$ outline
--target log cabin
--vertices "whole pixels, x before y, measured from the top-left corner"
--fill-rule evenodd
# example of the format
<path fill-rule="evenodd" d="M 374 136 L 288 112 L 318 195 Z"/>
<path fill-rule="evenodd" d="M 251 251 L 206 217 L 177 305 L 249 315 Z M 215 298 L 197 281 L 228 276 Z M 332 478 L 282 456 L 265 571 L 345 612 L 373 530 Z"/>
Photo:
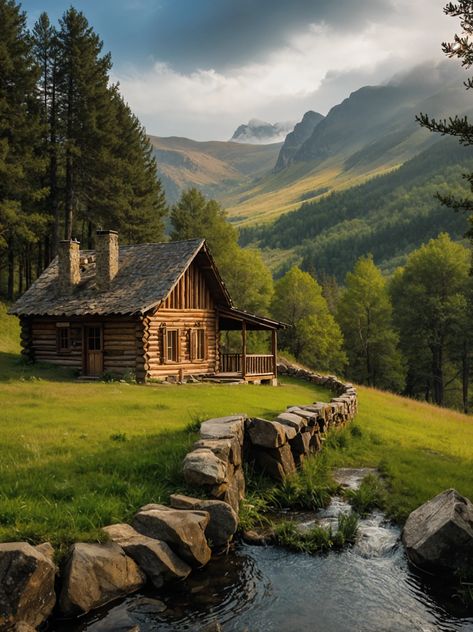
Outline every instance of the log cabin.
<path fill-rule="evenodd" d="M 133 374 L 138 381 L 160 380 L 181 381 L 188 376 L 206 376 L 216 379 L 238 379 L 258 383 L 276 383 L 277 332 L 284 324 L 268 318 L 248 313 L 235 307 L 204 240 L 196 239 L 173 242 L 119 246 L 117 232 L 100 230 L 96 235 L 96 251 L 81 250 L 78 241 L 60 241 L 57 256 L 35 282 L 9 310 L 20 318 L 22 355 L 30 361 L 41 361 L 76 369 L 81 376 L 93 379 L 107 374 L 118 375 Z M 247 333 L 255 330 L 268 332 L 271 342 L 267 354 L 247 354 Z M 241 331 L 241 347 L 238 353 L 223 353 L 221 346 L 222 332 Z"/>

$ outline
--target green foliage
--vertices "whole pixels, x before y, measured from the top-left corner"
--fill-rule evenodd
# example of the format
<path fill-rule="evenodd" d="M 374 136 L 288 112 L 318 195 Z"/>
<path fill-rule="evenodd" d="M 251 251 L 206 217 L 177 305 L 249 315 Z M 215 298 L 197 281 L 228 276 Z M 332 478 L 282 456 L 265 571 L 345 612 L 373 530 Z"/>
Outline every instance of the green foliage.
<path fill-rule="evenodd" d="M 327 462 L 323 454 L 316 457 L 306 460 L 298 471 L 292 475 L 285 478 L 283 482 L 272 490 L 271 501 L 277 506 L 284 508 L 312 510 L 316 510 L 325 507 L 329 504 L 331 496 L 337 489 L 337 485 L 331 477 Z"/>
<path fill-rule="evenodd" d="M 280 545 L 295 551 L 313 554 L 327 551 L 333 548 L 340 548 L 344 546 L 355 542 L 358 529 L 358 516 L 353 513 L 348 514 L 340 514 L 338 521 L 337 531 L 333 534 L 331 529 L 316 525 L 306 531 L 301 531 L 296 522 L 289 520 L 285 520 L 274 524 L 274 533 L 276 542 Z"/>
<path fill-rule="evenodd" d="M 215 200 L 208 200 L 198 189 L 192 188 L 183 192 L 180 198 L 171 210 L 171 221 L 172 227 L 171 238 L 174 240 L 196 238 L 205 238 L 214 257 L 224 281 L 236 305 L 241 308 L 254 313 L 266 314 L 273 292 L 272 276 L 257 249 L 244 250 L 238 245 L 236 229 L 227 221 L 226 213 Z"/>
<path fill-rule="evenodd" d="M 0 0 L 0 40 L 3 44 L 0 59 L 0 270 L 0 293 L 11 299 L 17 291 L 22 293 L 55 255 L 57 242 L 62 238 L 79 237 L 86 247 L 93 248 L 95 228 L 112 228 L 119 231 L 123 242 L 159 241 L 164 238 L 163 216 L 167 210 L 161 186 L 156 176 L 156 165 L 152 148 L 144 129 L 119 94 L 118 86 L 110 85 L 111 57 L 102 53 L 103 44 L 82 13 L 71 7 L 64 13 L 57 27 L 51 24 L 46 12 L 41 14 L 30 35 L 26 30 L 26 18 L 14 0 Z"/>
<path fill-rule="evenodd" d="M 361 516 L 365 516 L 375 509 L 384 509 L 386 502 L 386 490 L 378 475 L 372 474 L 368 474 L 362 481 L 360 487 L 354 490 L 347 490 L 345 494 L 355 512 Z"/>
<path fill-rule="evenodd" d="M 397 271 L 392 281 L 391 290 L 393 298 L 395 322 L 400 332 L 402 350 L 408 362 L 408 374 L 407 391 L 409 395 L 425 394 L 426 398 L 442 405 L 446 402 L 445 395 L 446 384 L 455 374 L 455 364 L 461 364 L 463 355 L 469 356 L 470 318 L 471 311 L 468 298 L 471 284 L 470 269 L 470 253 L 466 248 L 453 242 L 445 233 L 436 238 L 410 255 L 404 268 Z M 458 347 L 463 350 L 458 359 Z"/>
<path fill-rule="evenodd" d="M 349 377 L 355 381 L 379 387 L 400 391 L 404 384 L 404 368 L 398 346 L 398 336 L 393 327 L 391 302 L 384 277 L 375 265 L 371 256 L 359 258 L 352 273 L 348 273 L 346 280 L 346 287 L 342 294 L 338 304 L 337 319 L 344 335 L 345 347 L 349 360 Z"/>
<path fill-rule="evenodd" d="M 253 228 L 246 228 L 241 231 L 241 244 L 254 243 L 265 249 L 283 249 L 285 261 L 293 261 L 295 257 L 302 260 L 301 267 L 323 280 L 326 275 L 333 275 L 341 283 L 360 257 L 372 253 L 375 262 L 385 271 L 390 272 L 403 263 L 410 252 L 445 230 L 455 239 L 461 239 L 468 227 L 468 220 L 461 213 L 449 213 L 435 197 L 437 192 L 463 197 L 469 189 L 460 174 L 473 167 L 472 148 L 459 146 L 452 139 L 444 139 L 405 163 L 398 169 L 388 174 L 376 177 L 361 185 L 328 195 L 320 200 L 304 204 L 298 210 L 286 213 L 272 223 Z M 283 264 L 278 271 L 279 275 L 286 273 L 288 264 Z"/>
<path fill-rule="evenodd" d="M 246 494 L 245 498 L 240 502 L 239 517 L 239 528 L 243 530 L 253 530 L 256 528 L 266 527 L 270 525 L 270 520 L 267 515 L 270 508 L 270 503 L 263 493 L 261 494 L 257 492 L 251 492 Z"/>
<path fill-rule="evenodd" d="M 303 363 L 318 370 L 341 371 L 346 361 L 346 357 L 342 349 L 342 336 L 339 328 L 328 308 L 327 303 L 322 294 L 322 289 L 315 279 L 297 267 L 293 267 L 276 283 L 275 292 L 271 306 L 271 312 L 273 317 L 287 323 L 290 328 L 280 333 L 281 346 Z"/>

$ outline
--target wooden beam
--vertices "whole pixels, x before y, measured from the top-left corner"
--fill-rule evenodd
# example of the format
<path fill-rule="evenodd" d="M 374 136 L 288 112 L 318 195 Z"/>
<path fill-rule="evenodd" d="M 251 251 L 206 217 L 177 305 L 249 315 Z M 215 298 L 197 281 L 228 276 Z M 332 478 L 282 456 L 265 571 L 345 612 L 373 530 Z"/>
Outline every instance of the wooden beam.
<path fill-rule="evenodd" d="M 277 332 L 276 330 L 272 330 L 272 343 L 273 365 L 273 372 L 275 377 L 277 377 Z"/>
<path fill-rule="evenodd" d="M 243 379 L 245 378 L 246 374 L 246 347 L 247 343 L 246 338 L 246 322 L 242 320 L 242 368 L 241 366 L 242 371 L 242 375 Z"/>

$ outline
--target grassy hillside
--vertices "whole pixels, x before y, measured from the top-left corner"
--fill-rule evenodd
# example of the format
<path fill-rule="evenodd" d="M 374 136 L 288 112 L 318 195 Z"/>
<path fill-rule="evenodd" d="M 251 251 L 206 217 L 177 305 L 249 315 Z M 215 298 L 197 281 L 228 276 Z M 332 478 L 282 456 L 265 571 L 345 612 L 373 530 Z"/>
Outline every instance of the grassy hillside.
<path fill-rule="evenodd" d="M 2 404 L 2 449 L 0 453 L 0 541 L 25 539 L 34 542 L 49 540 L 63 549 L 72 540 L 93 540 L 102 537 L 99 526 L 130 518 L 138 506 L 147 502 L 165 501 L 171 491 L 185 489 L 180 473 L 181 460 L 196 436 L 188 425 L 206 417 L 241 411 L 270 417 L 288 405 L 328 397 L 325 391 L 286 379 L 281 387 L 201 385 L 146 387 L 117 383 L 80 384 L 68 378 L 66 373 L 18 364 L 17 328 L 15 320 L 0 310 L 0 400 Z M 325 449 L 330 463 L 335 466 L 376 466 L 386 475 L 390 493 L 388 511 L 401 522 L 411 510 L 439 491 L 452 487 L 473 499 L 473 417 L 364 387 L 359 389 L 360 411 L 355 424 L 333 435 Z"/>
<path fill-rule="evenodd" d="M 473 500 L 473 417 L 388 393 L 365 387 L 359 387 L 360 408 L 355 424 L 345 429 L 333 443 L 330 452 L 330 461 L 333 466 L 354 467 L 364 466 L 378 467 L 385 476 L 388 484 L 388 513 L 402 523 L 410 512 L 428 499 L 448 488 L 454 487 L 462 494 Z"/>
<path fill-rule="evenodd" d="M 443 230 L 456 239 L 461 239 L 468 227 L 465 216 L 446 209 L 435 197 L 436 191 L 455 192 L 462 196 L 468 191 L 462 173 L 473 170 L 473 153 L 471 148 L 460 147 L 453 139 L 444 139 L 391 173 L 374 179 L 360 186 L 326 196 L 318 202 L 307 202 L 298 210 L 284 215 L 272 224 L 243 230 L 241 237 L 244 244 L 256 242 L 267 251 L 268 259 L 275 269 L 281 261 L 285 269 L 295 260 L 311 272 L 335 275 L 341 282 L 359 256 L 371 252 L 377 264 L 388 271 L 401 264 L 408 253 Z"/>
<path fill-rule="evenodd" d="M 43 367 L 22 365 L 18 356 L 18 326 L 15 318 L 8 316 L 0 303 L 0 385 L 2 449 L 0 453 L 0 541 L 27 540 L 34 542 L 49 540 L 61 547 L 76 539 L 89 540 L 101 537 L 99 526 L 129 519 L 138 507 L 148 502 L 165 501 L 171 491 L 185 489 L 180 473 L 182 460 L 195 438 L 195 434 L 186 428 L 200 419 L 240 412 L 271 417 L 295 402 L 308 402 L 328 396 L 325 390 L 285 379 L 281 387 L 208 385 L 159 386 L 147 387 L 123 383 L 77 383 L 68 372 Z"/>
<path fill-rule="evenodd" d="M 172 203 L 176 201 L 183 189 L 193 186 L 200 188 L 206 194 L 220 199 L 224 193 L 238 187 L 249 188 L 253 180 L 271 171 L 276 162 L 281 144 L 257 145 L 242 143 L 213 141 L 201 142 L 179 137 L 162 137 L 150 136 L 158 165 L 158 173 L 163 183 L 168 201 Z"/>

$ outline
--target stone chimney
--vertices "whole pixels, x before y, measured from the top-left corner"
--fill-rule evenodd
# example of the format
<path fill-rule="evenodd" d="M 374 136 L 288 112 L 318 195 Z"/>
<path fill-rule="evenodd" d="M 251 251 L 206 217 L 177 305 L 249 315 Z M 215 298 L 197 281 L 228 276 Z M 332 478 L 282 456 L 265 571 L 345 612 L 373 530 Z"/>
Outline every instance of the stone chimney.
<path fill-rule="evenodd" d="M 119 249 L 118 242 L 118 232 L 110 230 L 98 230 L 96 233 L 96 281 L 98 289 L 105 290 L 109 288 L 111 282 L 117 274 L 118 270 Z"/>
<path fill-rule="evenodd" d="M 74 240 L 64 240 L 59 242 L 58 249 L 59 288 L 61 294 L 71 294 L 80 281 L 80 246 L 78 241 Z"/>

